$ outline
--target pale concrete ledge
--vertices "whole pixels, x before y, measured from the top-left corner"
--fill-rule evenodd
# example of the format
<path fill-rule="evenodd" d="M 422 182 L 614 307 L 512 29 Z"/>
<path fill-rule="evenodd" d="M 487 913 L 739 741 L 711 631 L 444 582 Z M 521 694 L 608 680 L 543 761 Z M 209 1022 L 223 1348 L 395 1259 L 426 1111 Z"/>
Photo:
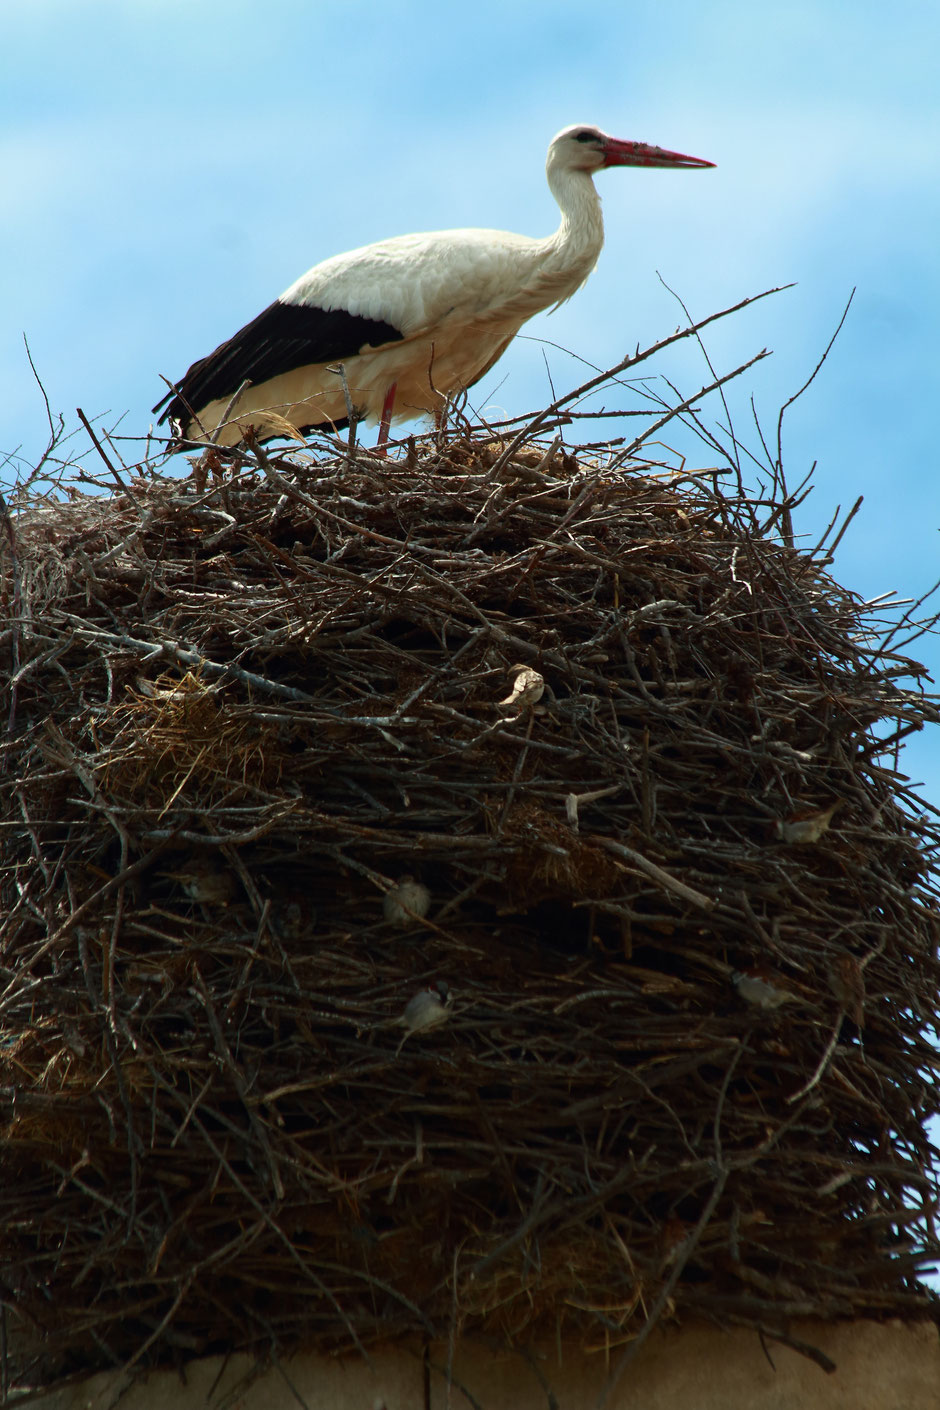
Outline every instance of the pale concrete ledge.
<path fill-rule="evenodd" d="M 793 1324 L 792 1334 L 821 1348 L 839 1367 L 832 1375 L 787 1347 L 768 1345 L 772 1367 L 755 1333 L 741 1331 L 722 1332 L 706 1324 L 659 1332 L 650 1338 L 607 1403 L 608 1410 L 940 1410 L 940 1338 L 933 1323 Z M 109 1410 L 119 1402 L 122 1410 L 294 1410 L 425 1410 L 425 1386 L 421 1356 L 396 1348 L 372 1352 L 372 1367 L 360 1361 L 341 1361 L 301 1354 L 249 1381 L 251 1362 L 242 1356 L 225 1363 L 218 1357 L 191 1364 L 184 1380 L 171 1373 L 154 1374 L 122 1395 L 120 1378 L 99 1375 L 80 1385 L 31 1403 L 38 1410 Z M 450 1396 L 441 1373 L 431 1371 L 431 1410 L 510 1410 L 548 1410 L 548 1395 L 528 1362 L 517 1354 L 496 1354 L 465 1341 L 456 1354 Z M 561 1365 L 554 1347 L 538 1359 L 539 1370 L 561 1410 L 591 1410 L 604 1384 L 606 1372 L 603 1357 L 564 1352 Z M 432 1363 L 446 1365 L 447 1347 L 433 1348 Z"/>

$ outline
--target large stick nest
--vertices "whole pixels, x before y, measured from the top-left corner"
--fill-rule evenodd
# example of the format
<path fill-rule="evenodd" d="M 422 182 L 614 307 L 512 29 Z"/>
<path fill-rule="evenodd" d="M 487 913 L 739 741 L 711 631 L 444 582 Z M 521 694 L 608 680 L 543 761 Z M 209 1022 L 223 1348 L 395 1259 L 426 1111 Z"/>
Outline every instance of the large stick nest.
<path fill-rule="evenodd" d="M 244 454 L 223 471 L 212 453 L 184 480 L 148 470 L 115 494 L 23 499 L 7 527 L 2 657 L 10 735 L 4 747 L 0 1040 L 0 1254 L 4 1301 L 15 1309 L 21 1353 L 7 1369 L 8 1386 L 129 1361 L 141 1366 L 220 1349 L 300 1346 L 341 1350 L 407 1334 L 572 1335 L 593 1349 L 629 1342 L 654 1316 L 704 1315 L 786 1337 L 789 1317 L 924 1316 L 932 1301 L 916 1272 L 934 1252 L 928 1118 L 934 1113 L 938 968 L 933 818 L 891 763 L 898 739 L 938 713 L 916 682 L 924 671 L 877 640 L 886 627 L 779 533 L 786 506 L 717 486 L 715 475 L 672 477 L 572 455 L 457 436 L 426 439 L 399 463 L 343 453 Z M 406 1036 L 400 1017 L 415 992 L 440 980 L 451 988 L 449 1021 Z M 745 1001 L 732 976 L 755 966 L 789 1001 L 771 1010 Z M 522 664 L 545 678 L 542 699 L 504 704 Z"/>

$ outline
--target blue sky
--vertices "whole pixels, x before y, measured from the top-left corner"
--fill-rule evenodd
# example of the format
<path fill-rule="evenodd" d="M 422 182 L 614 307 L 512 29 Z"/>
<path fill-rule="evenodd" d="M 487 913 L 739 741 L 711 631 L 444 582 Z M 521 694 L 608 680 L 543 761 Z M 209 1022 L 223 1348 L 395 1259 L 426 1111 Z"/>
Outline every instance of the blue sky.
<path fill-rule="evenodd" d="M 163 385 L 250 318 L 307 267 L 325 256 L 388 234 L 471 224 L 547 234 L 558 218 L 542 176 L 545 146 L 559 126 L 579 120 L 717 161 L 715 172 L 610 171 L 600 176 L 608 243 L 589 285 L 557 314 L 536 319 L 479 389 L 481 404 L 519 414 L 549 400 L 548 371 L 560 392 L 584 377 L 575 358 L 539 344 L 544 338 L 601 367 L 673 330 L 682 315 L 656 278 L 657 269 L 699 317 L 777 283 L 797 286 L 711 330 L 708 351 L 723 371 L 767 345 L 775 354 L 741 381 L 731 399 L 737 425 L 747 428 L 752 393 L 768 429 L 822 352 L 853 286 L 859 289 L 844 329 L 818 381 L 788 416 L 784 448 L 791 482 L 818 460 L 815 489 L 796 526 L 813 541 L 838 505 L 866 499 L 838 554 L 836 576 L 863 594 L 920 594 L 940 575 L 937 451 L 940 186 L 939 9 L 934 0 L 910 0 L 889 9 L 865 0 L 717 0 L 598 0 L 590 6 L 478 2 L 461 8 L 423 0 L 264 0 L 29 0 L 0 21 L 0 154 L 5 212 L 0 232 L 0 363 L 3 375 L 0 450 L 34 462 L 46 440 L 45 411 L 22 345 L 24 332 L 51 404 L 74 427 L 76 406 L 133 436 L 144 435 Z M 921 735 L 907 751 L 906 767 L 940 803 L 940 743 Z M 709 376 L 690 347 L 661 366 L 691 392 Z M 940 646 L 932 639 L 916 649 L 940 674 Z M 705 465 L 714 459 L 676 436 L 666 438 Z"/>

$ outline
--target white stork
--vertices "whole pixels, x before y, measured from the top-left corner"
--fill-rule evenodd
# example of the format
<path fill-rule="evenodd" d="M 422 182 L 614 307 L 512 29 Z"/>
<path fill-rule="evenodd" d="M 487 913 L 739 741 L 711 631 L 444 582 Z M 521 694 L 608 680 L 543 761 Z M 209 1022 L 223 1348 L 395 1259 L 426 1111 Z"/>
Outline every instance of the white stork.
<path fill-rule="evenodd" d="M 543 240 L 489 229 L 461 229 L 396 237 L 326 259 L 305 273 L 263 312 L 208 356 L 194 363 L 176 387 L 156 407 L 183 440 L 212 440 L 223 446 L 237 445 L 250 425 L 259 439 L 283 434 L 285 421 L 304 432 L 320 425 L 338 429 L 348 424 L 346 390 L 359 418 L 380 425 L 378 448 L 384 447 L 391 422 L 442 411 L 447 399 L 476 383 L 497 361 L 523 323 L 536 313 L 570 298 L 592 271 L 604 242 L 601 206 L 591 176 L 611 166 L 696 169 L 715 164 L 639 142 L 617 140 L 590 126 L 574 125 L 561 130 L 549 147 L 546 164 L 547 182 L 562 212 L 557 231 Z"/>

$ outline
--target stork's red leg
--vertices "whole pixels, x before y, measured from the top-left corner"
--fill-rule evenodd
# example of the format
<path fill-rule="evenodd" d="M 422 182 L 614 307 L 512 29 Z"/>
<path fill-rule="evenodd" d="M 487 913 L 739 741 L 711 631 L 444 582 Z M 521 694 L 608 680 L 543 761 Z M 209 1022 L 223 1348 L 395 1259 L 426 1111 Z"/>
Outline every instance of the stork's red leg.
<path fill-rule="evenodd" d="M 374 453 L 382 457 L 386 455 L 386 447 L 397 387 L 397 382 L 391 384 L 387 391 L 383 406 L 378 437 Z"/>

